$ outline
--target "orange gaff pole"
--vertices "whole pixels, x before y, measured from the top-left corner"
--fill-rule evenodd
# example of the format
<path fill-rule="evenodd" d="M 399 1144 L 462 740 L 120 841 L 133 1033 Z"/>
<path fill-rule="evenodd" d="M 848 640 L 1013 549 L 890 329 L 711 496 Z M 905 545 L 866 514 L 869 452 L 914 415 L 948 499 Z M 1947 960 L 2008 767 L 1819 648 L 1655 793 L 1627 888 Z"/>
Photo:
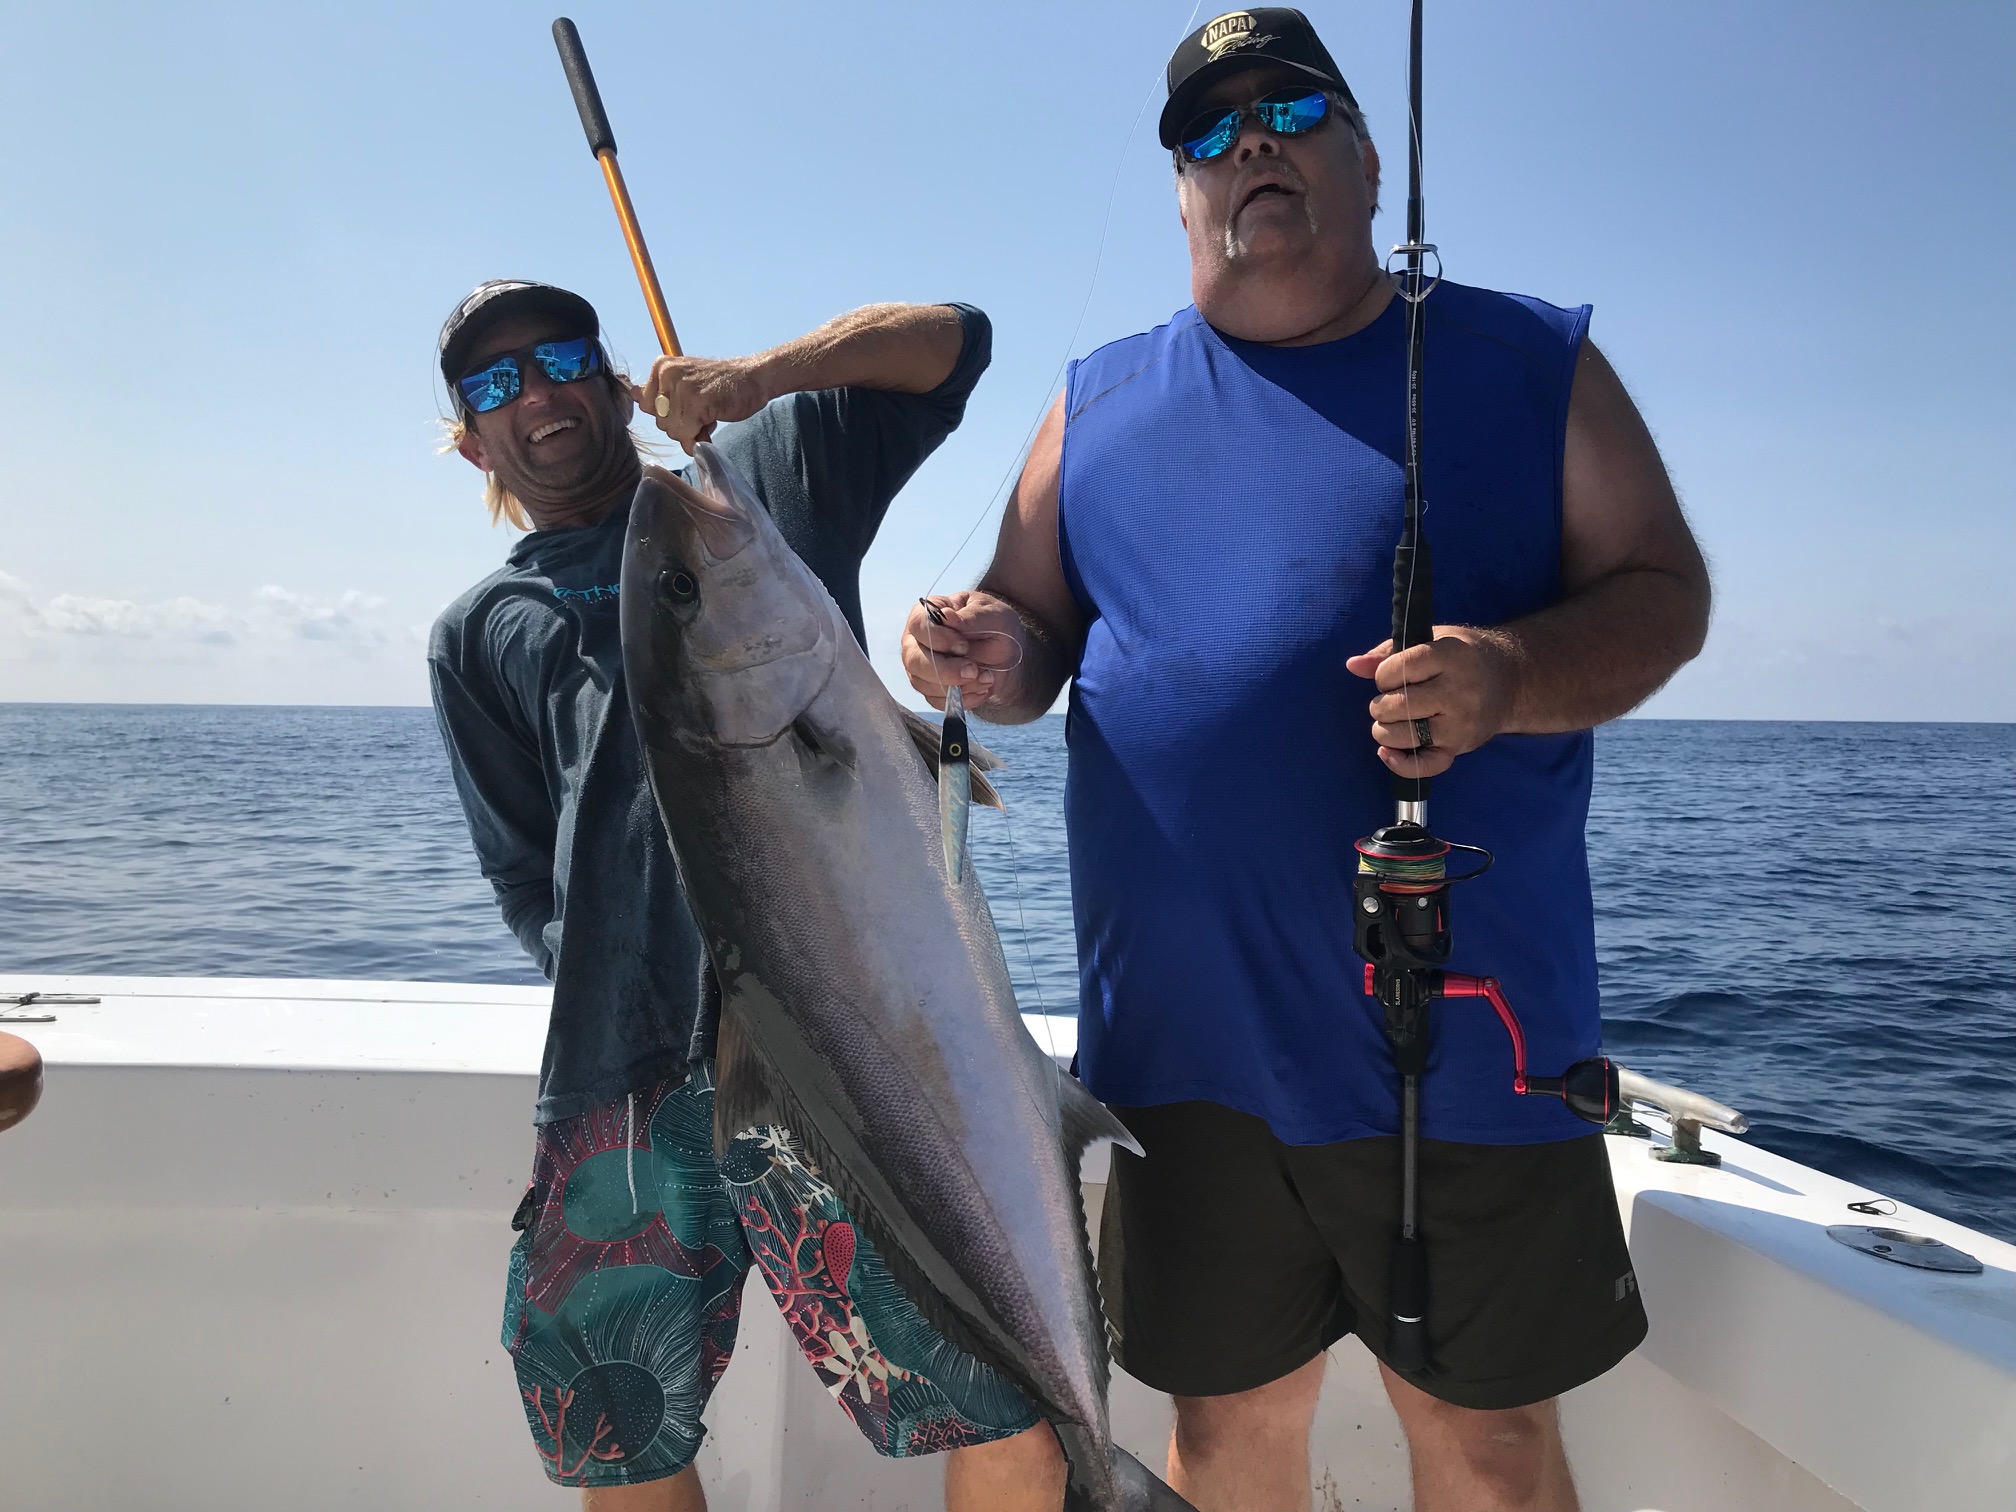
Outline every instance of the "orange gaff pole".
<path fill-rule="evenodd" d="M 653 264 L 635 215 L 634 208 L 618 164 L 615 150 L 612 146 L 599 151 L 597 155 L 648 310 L 662 350 L 667 356 L 681 356 L 682 352 Z"/>
<path fill-rule="evenodd" d="M 564 17 L 554 21 L 552 31 L 590 148 L 599 162 L 663 353 L 671 357 L 683 354 L 617 160 L 615 139 L 574 22 Z"/>

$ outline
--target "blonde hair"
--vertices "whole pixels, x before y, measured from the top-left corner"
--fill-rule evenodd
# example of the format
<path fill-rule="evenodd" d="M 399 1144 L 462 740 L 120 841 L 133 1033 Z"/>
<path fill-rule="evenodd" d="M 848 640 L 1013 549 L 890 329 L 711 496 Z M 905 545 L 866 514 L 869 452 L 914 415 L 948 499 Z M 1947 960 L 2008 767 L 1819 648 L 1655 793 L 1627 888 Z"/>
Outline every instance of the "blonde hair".
<path fill-rule="evenodd" d="M 506 524 L 522 532 L 532 532 L 535 527 L 523 504 L 502 482 L 494 472 L 486 472 L 482 496 L 492 525 Z M 457 451 L 470 432 L 467 416 L 441 417 L 443 439 L 436 451 L 440 454 Z M 662 447 L 625 427 L 625 432 L 642 459 L 663 456 Z M 627 373 L 611 368 L 606 374 L 619 400 L 630 396 L 631 384 Z"/>
<path fill-rule="evenodd" d="M 505 523 L 522 532 L 529 532 L 534 528 L 521 501 L 506 488 L 494 472 L 486 472 L 483 495 L 492 526 Z M 470 432 L 465 418 L 443 418 L 439 421 L 444 436 L 437 450 L 438 455 L 457 451 Z"/>

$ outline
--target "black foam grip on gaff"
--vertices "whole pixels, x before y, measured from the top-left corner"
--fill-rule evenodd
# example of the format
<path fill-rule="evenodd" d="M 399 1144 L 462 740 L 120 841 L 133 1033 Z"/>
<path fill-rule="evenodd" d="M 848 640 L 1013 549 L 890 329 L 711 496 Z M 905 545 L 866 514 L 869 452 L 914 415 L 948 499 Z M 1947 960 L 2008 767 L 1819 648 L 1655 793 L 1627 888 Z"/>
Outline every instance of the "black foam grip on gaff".
<path fill-rule="evenodd" d="M 1427 1370 L 1428 1358 L 1425 1316 L 1427 1308 L 1427 1274 L 1425 1248 L 1419 1239 L 1397 1238 L 1391 1254 L 1389 1282 L 1389 1331 L 1387 1362 L 1398 1373 L 1419 1375 Z"/>
<path fill-rule="evenodd" d="M 606 149 L 613 152 L 616 147 L 614 136 L 575 24 L 563 16 L 553 23 L 552 32 L 573 97 L 592 153 L 598 156 Z"/>
<path fill-rule="evenodd" d="M 1433 578 L 1430 546 L 1424 538 L 1397 546 L 1394 565 L 1392 635 L 1395 653 L 1433 640 Z M 1396 801 L 1418 803 L 1428 800 L 1431 779 L 1395 775 L 1392 780 L 1392 794 Z"/>

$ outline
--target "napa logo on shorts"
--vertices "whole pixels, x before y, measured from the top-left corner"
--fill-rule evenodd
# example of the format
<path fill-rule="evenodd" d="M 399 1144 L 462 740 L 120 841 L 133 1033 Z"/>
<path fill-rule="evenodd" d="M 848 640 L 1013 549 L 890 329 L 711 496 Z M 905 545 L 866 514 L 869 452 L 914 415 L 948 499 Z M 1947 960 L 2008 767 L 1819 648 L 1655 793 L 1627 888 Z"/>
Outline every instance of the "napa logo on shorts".
<path fill-rule="evenodd" d="M 576 603 L 584 605 L 592 605 L 615 602 L 619 598 L 620 584 L 596 585 L 578 589 L 555 584 L 552 588 L 555 597 L 563 603 Z"/>

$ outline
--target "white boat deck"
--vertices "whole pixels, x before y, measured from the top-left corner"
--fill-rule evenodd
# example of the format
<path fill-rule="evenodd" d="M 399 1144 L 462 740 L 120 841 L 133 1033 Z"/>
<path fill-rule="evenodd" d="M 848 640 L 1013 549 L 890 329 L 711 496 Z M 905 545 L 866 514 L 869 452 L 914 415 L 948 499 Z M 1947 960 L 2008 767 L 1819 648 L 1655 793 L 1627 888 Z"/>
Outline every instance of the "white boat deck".
<path fill-rule="evenodd" d="M 0 991 L 95 994 L 101 1003 L 52 1006 L 53 1023 L 0 1023 L 39 1046 L 49 1066 L 43 1105 L 0 1143 L 0 1507 L 82 1509 L 568 1507 L 575 1498 L 542 1482 L 497 1333 L 510 1219 L 530 1162 L 529 1108 L 545 1028 L 546 989 L 369 982 L 0 977 Z M 1588 1512 L 2009 1512 L 2016 1507 L 2016 1248 L 1907 1206 L 1876 1220 L 1846 1207 L 1875 1194 L 1713 1133 L 1719 1170 L 1654 1162 L 1643 1141 L 1611 1140 L 1616 1187 L 1653 1328 L 1645 1346 L 1619 1369 L 1566 1399 L 1567 1435 Z M 711 1406 L 702 1463 L 716 1512 L 939 1506 L 936 1463 L 876 1461 L 787 1342 L 773 1308 L 752 1291 L 735 1362 Z M 1365 1353 L 1350 1342 L 1335 1351 L 1318 1430 L 1319 1509 L 1405 1507 L 1405 1456 Z M 1873 1223 L 1937 1237 L 1984 1262 L 1980 1276 L 1914 1271 L 1854 1252 L 1826 1236 L 1828 1225 Z M 1167 1428 L 1166 1403 L 1123 1378 L 1113 1398 L 1118 1436 L 1154 1464 Z M 1068 1056 L 1071 1025 L 1031 1021 L 1039 1043 Z M 1103 1196 L 1103 1160 L 1086 1167 L 1089 1201 Z"/>

